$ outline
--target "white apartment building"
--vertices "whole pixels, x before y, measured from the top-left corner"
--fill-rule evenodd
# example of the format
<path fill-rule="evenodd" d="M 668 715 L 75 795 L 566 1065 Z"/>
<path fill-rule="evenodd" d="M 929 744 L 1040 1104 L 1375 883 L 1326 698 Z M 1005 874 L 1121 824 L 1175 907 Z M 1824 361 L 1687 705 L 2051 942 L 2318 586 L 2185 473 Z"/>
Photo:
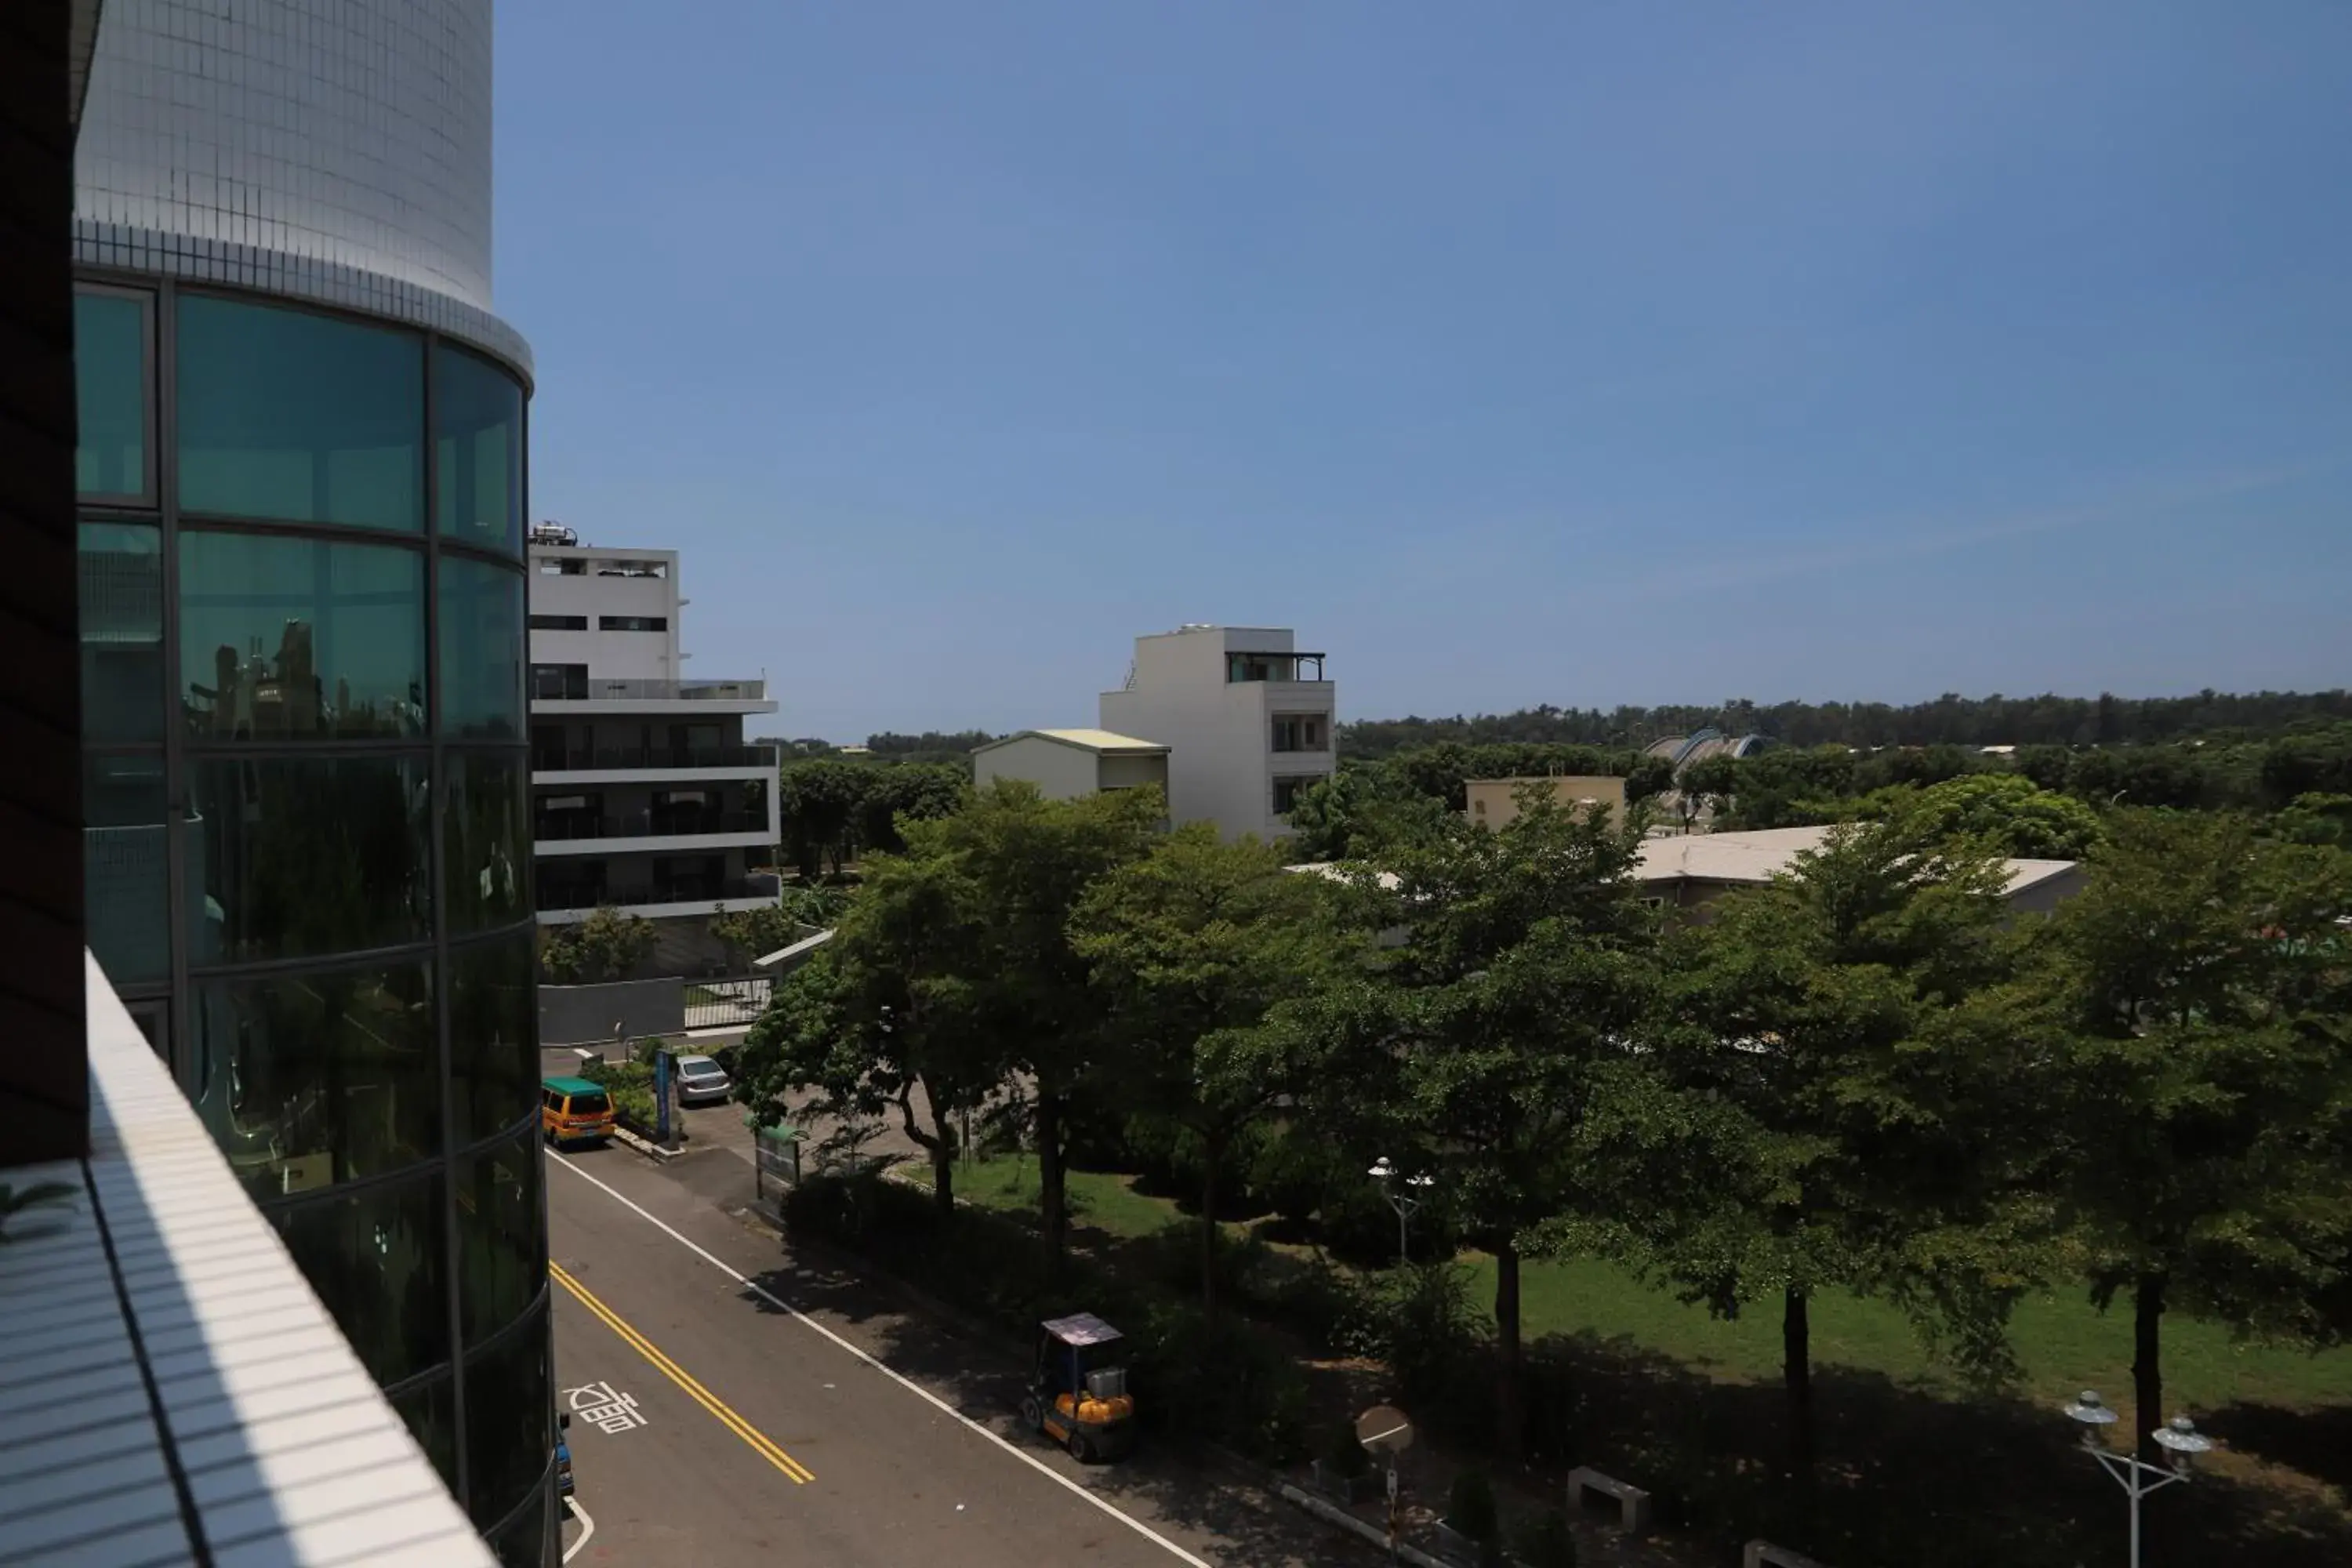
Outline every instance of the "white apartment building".
<path fill-rule="evenodd" d="M 1100 694 L 1100 729 L 1166 747 L 1170 812 L 1172 822 L 1213 821 L 1228 839 L 1253 833 L 1266 839 L 1288 834 L 1287 817 L 1297 791 L 1335 771 L 1335 685 L 1325 678 L 1323 653 L 1299 651 L 1292 630 L 1196 625 L 1136 639 L 1134 658 L 1123 689 Z"/>
<path fill-rule="evenodd" d="M 530 743 L 539 921 L 545 925 L 576 921 L 602 904 L 677 926 L 691 938 L 712 914 L 774 904 L 779 886 L 767 867 L 781 837 L 775 745 L 743 742 L 745 717 L 776 712 L 762 679 L 694 680 L 683 673 L 677 552 L 582 545 L 570 529 L 541 524 L 530 536 Z"/>

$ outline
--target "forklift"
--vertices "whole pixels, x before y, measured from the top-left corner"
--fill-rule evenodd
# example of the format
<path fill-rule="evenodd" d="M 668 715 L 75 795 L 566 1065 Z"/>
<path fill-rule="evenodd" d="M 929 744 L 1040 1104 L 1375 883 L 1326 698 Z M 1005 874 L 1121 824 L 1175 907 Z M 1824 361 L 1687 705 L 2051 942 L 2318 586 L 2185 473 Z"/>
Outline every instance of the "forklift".
<path fill-rule="evenodd" d="M 1021 1405 L 1023 1422 L 1046 1438 L 1062 1446 L 1080 1463 L 1121 1458 L 1132 1450 L 1135 1439 L 1134 1401 L 1128 1392 L 1123 1336 L 1100 1318 L 1084 1313 L 1042 1322 L 1031 1386 Z"/>

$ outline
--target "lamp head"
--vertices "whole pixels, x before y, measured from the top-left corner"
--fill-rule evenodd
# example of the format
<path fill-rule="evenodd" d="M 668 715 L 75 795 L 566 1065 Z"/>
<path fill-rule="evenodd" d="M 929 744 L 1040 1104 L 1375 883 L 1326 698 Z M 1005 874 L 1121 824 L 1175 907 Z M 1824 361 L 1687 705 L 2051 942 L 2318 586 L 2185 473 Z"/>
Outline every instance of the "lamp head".
<path fill-rule="evenodd" d="M 1383 1155 L 1376 1159 L 1375 1163 L 1370 1166 L 1368 1173 L 1371 1177 L 1384 1182 L 1392 1178 L 1396 1173 L 1396 1169 L 1388 1156 Z"/>
<path fill-rule="evenodd" d="M 2117 1414 L 2106 1405 L 2095 1391 L 2083 1389 L 2076 1397 L 2063 1407 L 2066 1415 L 2080 1425 L 2082 1440 L 2085 1447 L 2095 1449 L 2103 1447 L 2104 1428 L 2117 1421 Z"/>
<path fill-rule="evenodd" d="M 2196 1456 L 2210 1451 L 2213 1446 L 2211 1439 L 2197 1431 L 2190 1418 L 2184 1415 L 2177 1416 L 2155 1431 L 2154 1441 L 2165 1449 L 2175 1471 L 2184 1476 L 2189 1473 Z"/>

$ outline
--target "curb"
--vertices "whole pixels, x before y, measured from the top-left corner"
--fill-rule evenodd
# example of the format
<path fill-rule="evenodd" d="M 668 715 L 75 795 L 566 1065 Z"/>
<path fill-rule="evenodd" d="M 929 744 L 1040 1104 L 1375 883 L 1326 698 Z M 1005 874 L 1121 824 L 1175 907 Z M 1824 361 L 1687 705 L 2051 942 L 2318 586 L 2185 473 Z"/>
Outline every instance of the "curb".
<path fill-rule="evenodd" d="M 1400 1540 L 1391 1549 L 1387 1532 L 1338 1506 L 1288 1481 L 1279 1483 L 1277 1493 L 1286 1500 L 1317 1518 L 1347 1530 L 1377 1548 L 1391 1552 L 1395 1560 L 1414 1564 L 1418 1568 L 1457 1568 L 1457 1565 Z"/>
<path fill-rule="evenodd" d="M 684 1150 L 667 1150 L 652 1141 L 625 1128 L 615 1125 L 614 1136 L 640 1153 L 653 1159 L 658 1163 L 672 1160 L 683 1153 Z"/>

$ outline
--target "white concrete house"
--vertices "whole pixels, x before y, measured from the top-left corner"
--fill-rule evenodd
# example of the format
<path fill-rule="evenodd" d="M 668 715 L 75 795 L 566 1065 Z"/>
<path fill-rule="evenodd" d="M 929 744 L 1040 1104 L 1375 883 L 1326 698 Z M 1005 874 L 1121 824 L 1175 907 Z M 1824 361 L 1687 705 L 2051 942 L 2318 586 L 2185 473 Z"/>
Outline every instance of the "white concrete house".
<path fill-rule="evenodd" d="M 677 552 L 582 546 L 571 530 L 542 524 L 529 541 L 531 778 L 539 919 L 543 925 L 577 921 L 604 902 L 641 916 L 701 929 L 711 914 L 775 904 L 779 887 L 772 873 L 754 874 L 749 861 L 769 862 L 781 837 L 775 745 L 743 742 L 745 716 L 776 712 L 762 679 L 694 680 L 684 677 Z"/>
<path fill-rule="evenodd" d="M 1166 795 L 1169 783 L 1171 747 L 1152 742 L 1097 729 L 1025 730 L 976 748 L 972 753 L 975 786 L 983 788 L 1000 778 L 1034 782 L 1047 799 L 1072 799 L 1105 791 L 1151 785 Z"/>
<path fill-rule="evenodd" d="M 1100 694 L 1099 722 L 1103 731 L 1149 738 L 1168 748 L 1168 790 L 1172 822 L 1213 821 L 1228 839 L 1252 833 L 1268 838 L 1287 835 L 1289 811 L 1298 790 L 1335 771 L 1335 686 L 1324 677 L 1324 654 L 1298 650 L 1292 630 L 1197 625 L 1136 639 L 1134 660 L 1123 689 Z"/>

